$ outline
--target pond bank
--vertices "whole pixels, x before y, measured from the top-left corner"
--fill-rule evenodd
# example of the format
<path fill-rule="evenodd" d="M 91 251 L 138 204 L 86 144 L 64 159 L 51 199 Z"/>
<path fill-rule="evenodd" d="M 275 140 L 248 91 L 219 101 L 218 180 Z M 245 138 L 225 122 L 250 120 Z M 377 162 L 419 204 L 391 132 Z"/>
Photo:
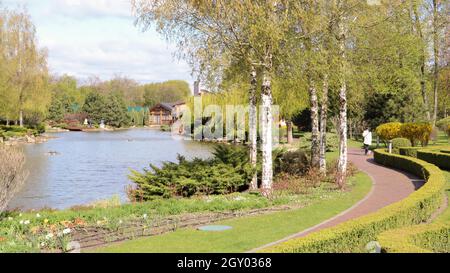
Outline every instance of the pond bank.
<path fill-rule="evenodd" d="M 191 158 L 195 157 L 206 158 L 210 156 L 211 146 L 203 143 L 173 139 L 170 134 L 146 128 L 125 130 L 92 132 L 65 132 L 48 134 L 53 140 L 36 145 L 18 145 L 18 148 L 23 150 L 26 160 L 25 167 L 29 174 L 22 190 L 18 192 L 10 204 L 9 209 L 17 208 L 24 210 L 44 208 L 65 209 L 73 206 L 87 204 L 100 200 L 110 198 L 115 195 L 119 195 L 122 202 L 127 201 L 126 187 L 131 184 L 128 178 L 131 169 L 140 171 L 151 163 L 159 166 L 166 161 L 176 161 L 178 154 Z"/>

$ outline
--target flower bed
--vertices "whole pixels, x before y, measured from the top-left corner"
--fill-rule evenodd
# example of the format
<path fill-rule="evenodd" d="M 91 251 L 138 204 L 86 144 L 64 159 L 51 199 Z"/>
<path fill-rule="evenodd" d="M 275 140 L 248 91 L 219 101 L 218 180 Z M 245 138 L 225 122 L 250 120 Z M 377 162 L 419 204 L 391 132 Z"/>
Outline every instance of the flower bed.
<path fill-rule="evenodd" d="M 375 157 L 376 162 L 383 165 L 407 171 L 425 179 L 426 183 L 423 187 L 403 200 L 386 207 L 376 212 L 341 224 L 331 228 L 319 231 L 308 236 L 291 240 L 263 250 L 263 252 L 281 252 L 286 253 L 291 252 L 295 253 L 302 252 L 316 253 L 321 252 L 364 252 L 364 246 L 368 243 L 376 240 L 378 235 L 387 230 L 408 226 L 415 225 L 427 220 L 441 204 L 445 185 L 445 178 L 442 172 L 435 166 L 424 161 L 400 155 L 390 154 L 382 150 L 375 150 Z"/>

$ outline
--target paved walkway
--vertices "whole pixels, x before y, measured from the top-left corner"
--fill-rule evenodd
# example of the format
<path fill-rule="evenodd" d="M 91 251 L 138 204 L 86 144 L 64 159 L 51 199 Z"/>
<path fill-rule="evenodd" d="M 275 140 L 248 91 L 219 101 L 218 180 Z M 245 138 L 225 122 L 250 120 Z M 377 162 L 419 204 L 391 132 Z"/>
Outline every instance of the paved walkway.
<path fill-rule="evenodd" d="M 386 206 L 401 200 L 408 196 L 423 185 L 423 180 L 406 173 L 384 167 L 375 163 L 372 156 L 365 156 L 363 150 L 359 149 L 351 148 L 348 154 L 349 161 L 356 165 L 358 169 L 368 174 L 371 178 L 373 182 L 373 186 L 371 191 L 366 197 L 351 208 L 332 218 L 322 223 L 303 231 L 280 240 L 250 251 L 255 252 L 261 249 L 295 238 L 302 237 L 314 232 L 327 228 L 332 227 L 339 224 L 376 211 Z"/>

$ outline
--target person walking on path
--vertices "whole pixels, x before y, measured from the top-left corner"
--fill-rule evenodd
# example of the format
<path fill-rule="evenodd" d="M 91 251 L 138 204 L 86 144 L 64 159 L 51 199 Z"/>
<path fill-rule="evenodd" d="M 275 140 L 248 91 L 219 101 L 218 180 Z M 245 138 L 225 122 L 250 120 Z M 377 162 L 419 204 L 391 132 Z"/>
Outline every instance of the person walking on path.
<path fill-rule="evenodd" d="M 364 141 L 364 145 L 365 155 L 368 155 L 369 153 L 369 148 L 372 144 L 372 133 L 370 128 L 367 128 L 363 133 Z"/>

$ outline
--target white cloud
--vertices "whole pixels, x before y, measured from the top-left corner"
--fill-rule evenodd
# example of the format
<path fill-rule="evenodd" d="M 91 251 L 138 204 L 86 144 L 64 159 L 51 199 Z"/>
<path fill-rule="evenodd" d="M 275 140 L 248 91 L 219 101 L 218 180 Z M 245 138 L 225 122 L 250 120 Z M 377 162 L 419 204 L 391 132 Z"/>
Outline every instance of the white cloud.
<path fill-rule="evenodd" d="M 173 58 L 174 47 L 166 44 L 156 32 L 150 31 L 143 33 L 133 25 L 134 20 L 131 16 L 131 6 L 128 0 L 22 0 L 18 1 L 4 0 L 4 4 L 13 7 L 18 3 L 26 4 L 36 26 L 40 45 L 48 48 L 50 72 L 57 74 L 71 74 L 82 80 L 94 75 L 107 79 L 119 74 L 144 82 L 162 81 L 172 79 L 179 79 L 191 81 L 190 69 L 185 62 L 179 62 Z"/>
<path fill-rule="evenodd" d="M 112 16 L 116 17 L 120 16 L 127 17 L 131 17 L 131 5 L 129 0 L 51 0 L 52 12 L 59 12 L 69 16 L 81 17 L 92 16 L 98 17 L 101 16 Z"/>

